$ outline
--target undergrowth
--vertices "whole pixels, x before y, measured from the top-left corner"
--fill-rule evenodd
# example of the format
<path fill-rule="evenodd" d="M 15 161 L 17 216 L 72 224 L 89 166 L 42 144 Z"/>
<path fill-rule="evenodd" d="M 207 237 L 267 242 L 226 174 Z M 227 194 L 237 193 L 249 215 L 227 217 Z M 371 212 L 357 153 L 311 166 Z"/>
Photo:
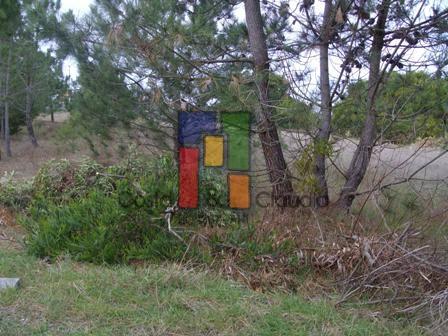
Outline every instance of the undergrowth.
<path fill-rule="evenodd" d="M 176 202 L 178 181 L 176 164 L 172 157 L 163 156 L 153 159 L 137 156 L 132 156 L 122 163 L 105 168 L 92 160 L 86 159 L 76 165 L 66 160 L 51 161 L 41 168 L 30 187 L 29 196 L 33 200 L 23 205 L 24 212 L 19 221 L 27 229 L 26 245 L 30 253 L 40 257 L 54 259 L 63 254 L 70 254 L 77 260 L 99 263 L 111 263 L 128 262 L 132 260 L 179 260 L 186 258 L 200 262 L 209 257 L 205 252 L 198 253 L 196 246 L 188 246 L 167 229 L 164 210 Z M 206 225 L 228 226 L 237 220 L 237 215 L 226 207 L 227 197 L 224 177 L 218 172 L 205 172 L 202 177 L 201 200 L 203 206 L 196 210 L 182 211 L 180 216 L 175 216 L 172 225 L 193 228 Z M 191 234 L 184 232 L 185 240 Z"/>
<path fill-rule="evenodd" d="M 369 226 L 364 216 L 348 217 L 330 209 L 317 212 L 313 209 L 269 209 L 260 221 L 240 221 L 236 213 L 227 208 L 227 192 L 225 176 L 214 170 L 201 172 L 201 207 L 196 210 L 181 210 L 175 213 L 171 223 L 176 233 L 168 230 L 164 210 L 176 203 L 178 178 L 176 163 L 169 155 L 151 159 L 135 156 L 117 165 L 104 167 L 91 160 L 85 160 L 78 164 L 62 161 L 52 161 L 42 168 L 32 183 L 17 190 L 17 194 L 23 194 L 28 197 L 26 202 L 18 202 L 19 196 L 8 196 L 8 202 L 24 210 L 19 222 L 27 229 L 26 247 L 31 254 L 53 261 L 68 254 L 75 260 L 97 263 L 115 263 L 144 264 L 148 261 L 173 261 L 207 265 L 225 276 L 243 282 L 253 289 L 262 291 L 281 288 L 287 291 L 310 290 L 340 291 L 343 295 L 341 301 L 370 298 L 372 302 L 392 302 L 390 296 L 398 300 L 396 312 L 402 311 L 406 305 L 421 308 L 424 302 L 427 308 L 437 302 L 445 313 L 448 307 L 446 291 L 447 267 L 443 262 L 443 250 L 436 251 L 428 246 L 420 248 L 426 242 L 411 222 L 404 228 L 398 224 L 405 218 L 411 220 L 410 211 L 422 211 L 422 205 L 411 194 L 396 198 L 391 194 L 383 194 L 389 201 L 382 217 L 389 232 L 380 231 L 378 226 Z M 394 201 L 402 206 L 394 214 Z"/>

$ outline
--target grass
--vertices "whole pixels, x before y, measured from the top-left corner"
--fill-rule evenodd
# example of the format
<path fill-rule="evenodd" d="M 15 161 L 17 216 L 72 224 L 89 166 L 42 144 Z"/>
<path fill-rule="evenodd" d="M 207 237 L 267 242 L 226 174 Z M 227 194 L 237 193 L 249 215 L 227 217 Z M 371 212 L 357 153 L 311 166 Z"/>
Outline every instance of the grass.
<path fill-rule="evenodd" d="M 281 293 L 261 293 L 252 291 L 234 282 L 225 280 L 213 274 L 184 268 L 175 264 L 157 265 L 135 268 L 131 266 L 98 266 L 73 262 L 68 258 L 51 265 L 17 250 L 0 249 L 0 275 L 6 277 L 20 276 L 23 280 L 22 288 L 0 291 L 0 335 L 218 335 L 422 335 L 423 331 L 414 325 L 408 325 L 403 321 L 390 321 L 362 311 L 345 308 L 336 309 L 330 302 L 322 300 L 306 300 L 296 295 Z"/>

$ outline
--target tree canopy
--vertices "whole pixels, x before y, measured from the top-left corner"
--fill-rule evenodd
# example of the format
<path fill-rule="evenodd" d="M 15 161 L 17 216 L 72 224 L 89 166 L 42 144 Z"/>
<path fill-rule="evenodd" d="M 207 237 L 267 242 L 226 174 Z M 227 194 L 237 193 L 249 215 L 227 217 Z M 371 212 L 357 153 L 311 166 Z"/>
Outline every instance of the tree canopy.
<path fill-rule="evenodd" d="M 448 130 L 448 80 L 444 78 L 436 78 L 424 72 L 407 72 L 403 73 L 393 72 L 385 85 L 378 99 L 376 111 L 378 117 L 377 132 L 382 139 L 404 143 L 411 142 L 417 138 L 432 137 L 443 137 Z M 349 85 L 347 97 L 334 107 L 334 129 L 337 134 L 359 137 L 365 118 L 365 111 L 367 96 L 367 81 L 359 81 Z"/>

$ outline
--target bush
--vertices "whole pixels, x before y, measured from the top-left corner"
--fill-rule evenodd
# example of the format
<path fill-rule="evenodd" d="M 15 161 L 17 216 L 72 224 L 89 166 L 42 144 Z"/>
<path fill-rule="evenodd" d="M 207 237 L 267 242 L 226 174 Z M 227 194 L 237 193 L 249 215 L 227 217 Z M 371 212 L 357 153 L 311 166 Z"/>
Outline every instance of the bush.
<path fill-rule="evenodd" d="M 34 201 L 30 213 L 30 217 L 24 217 L 21 221 L 28 231 L 27 247 L 30 252 L 37 256 L 54 258 L 62 254 L 71 254 L 77 260 L 99 263 L 112 263 L 126 261 L 128 250 L 135 251 L 143 247 L 147 249 L 149 245 L 156 244 L 164 250 L 172 251 L 165 254 L 166 258 L 175 258 L 177 249 L 183 249 L 179 241 L 175 241 L 165 230 L 158 208 L 146 207 L 144 200 L 140 205 L 129 201 L 129 192 L 132 188 L 127 181 L 120 181 L 118 186 L 119 192 L 111 195 L 106 195 L 100 191 L 93 191 L 85 197 L 71 201 L 61 206 L 50 203 L 41 198 Z M 156 252 L 152 255 L 157 257 Z M 169 245 L 169 249 L 164 248 Z"/>
<path fill-rule="evenodd" d="M 384 198 L 381 208 L 384 212 L 384 215 L 388 223 L 393 227 L 399 227 L 404 223 L 413 218 L 424 213 L 427 209 L 422 198 L 412 190 L 411 186 L 400 186 L 398 187 L 384 190 L 382 194 Z"/>
<path fill-rule="evenodd" d="M 54 258 L 66 253 L 74 256 L 78 260 L 100 263 L 104 262 L 109 263 L 121 262 L 136 258 L 141 259 L 166 259 L 177 260 L 184 256 L 187 246 L 167 230 L 164 218 L 164 210 L 176 202 L 178 191 L 178 181 L 176 164 L 172 157 L 162 156 L 151 160 L 140 157 L 131 157 L 121 164 L 105 168 L 92 161 L 86 160 L 76 167 L 67 161 L 53 161 L 42 168 L 33 184 L 34 198 L 28 210 L 28 216 L 21 217 L 21 222 L 28 231 L 27 245 L 30 252 L 36 256 Z M 226 225 L 237 219 L 235 213 L 227 208 L 226 184 L 222 174 L 211 171 L 203 173 L 203 183 L 201 198 L 205 206 L 199 209 L 182 211 L 173 220 L 173 225 Z M 192 254 L 198 252 L 191 248 L 187 251 Z"/>

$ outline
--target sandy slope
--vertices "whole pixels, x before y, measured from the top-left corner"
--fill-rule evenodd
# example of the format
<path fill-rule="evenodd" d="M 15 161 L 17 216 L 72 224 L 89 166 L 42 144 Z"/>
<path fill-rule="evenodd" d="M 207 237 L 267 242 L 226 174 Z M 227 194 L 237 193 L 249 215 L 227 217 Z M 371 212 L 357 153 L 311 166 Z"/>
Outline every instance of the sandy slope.
<path fill-rule="evenodd" d="M 404 146 L 400 146 L 392 144 L 385 144 L 374 147 L 372 158 L 369 165 L 367 177 L 363 184 L 364 189 L 370 188 L 378 183 L 383 184 L 397 182 L 412 176 L 414 185 L 422 186 L 434 187 L 434 184 L 448 186 L 448 153 L 443 149 L 433 145 L 428 141 L 422 141 L 418 143 Z M 354 153 L 356 149 L 357 140 L 353 139 L 344 139 L 336 142 L 334 146 L 334 151 L 333 162 L 342 171 L 347 171 Z M 296 132 L 289 132 L 283 131 L 281 134 L 282 141 L 285 145 L 285 152 L 289 161 L 293 161 L 298 155 L 304 146 L 310 141 L 309 137 Z M 332 165 L 329 161 L 330 171 L 330 179 L 337 180 L 335 184 L 341 184 L 342 177 Z M 429 164 L 432 160 L 436 160 Z M 418 180 L 426 180 L 426 182 Z M 438 180 L 445 180 L 441 182 Z"/>
<path fill-rule="evenodd" d="M 385 144 L 374 148 L 373 154 L 369 168 L 372 173 L 375 172 L 379 175 L 390 175 L 395 178 L 402 178 L 408 176 L 444 152 L 443 149 L 433 146 L 428 142 L 421 141 L 420 143 L 403 146 L 391 144 Z M 356 149 L 357 140 L 353 139 L 346 139 L 335 142 L 334 150 L 334 161 L 342 170 L 346 170 L 349 166 L 351 160 Z M 415 177 L 431 179 L 440 179 L 448 177 L 448 152 L 419 172 Z M 292 159 L 309 141 L 309 137 L 293 132 L 281 132 L 282 140 L 285 143 L 287 156 Z"/>

